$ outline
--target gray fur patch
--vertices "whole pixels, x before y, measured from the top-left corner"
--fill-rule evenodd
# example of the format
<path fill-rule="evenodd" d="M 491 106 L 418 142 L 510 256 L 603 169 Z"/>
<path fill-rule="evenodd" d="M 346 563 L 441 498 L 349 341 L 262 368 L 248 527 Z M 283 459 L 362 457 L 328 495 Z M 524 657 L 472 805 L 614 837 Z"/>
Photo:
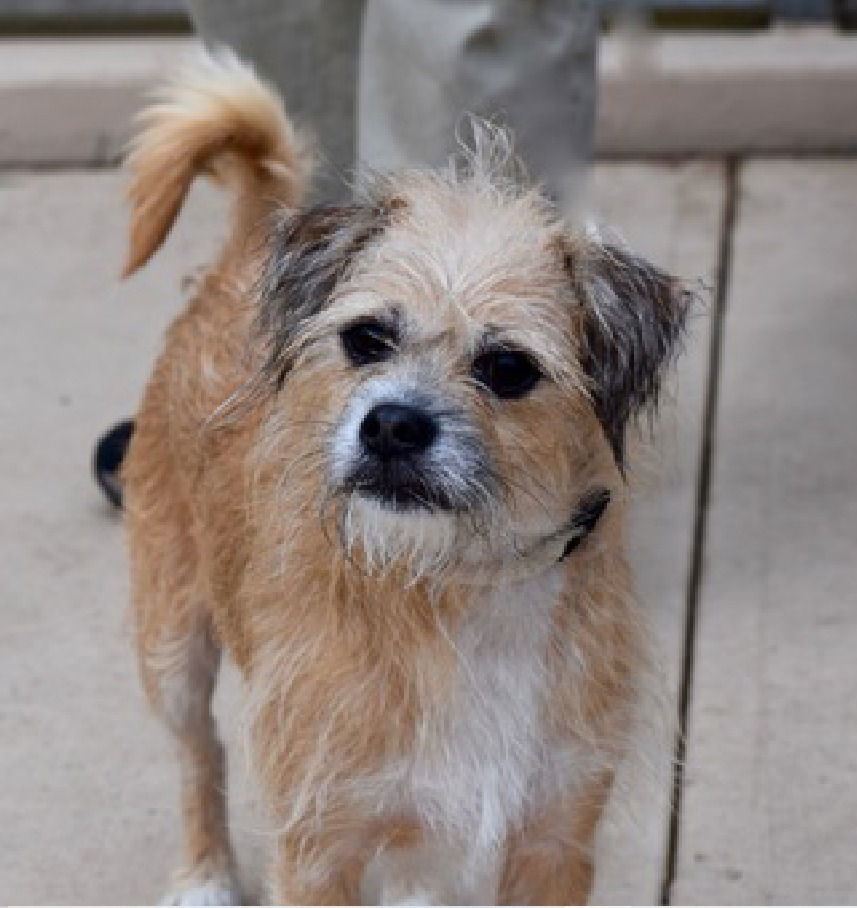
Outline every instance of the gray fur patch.
<path fill-rule="evenodd" d="M 297 331 L 306 320 L 319 313 L 326 305 L 337 285 L 347 274 L 354 257 L 387 226 L 388 212 L 384 206 L 353 204 L 336 206 L 316 206 L 284 218 L 276 225 L 270 238 L 268 258 L 259 282 L 260 309 L 258 319 L 259 328 L 269 347 L 267 367 L 272 377 L 281 382 L 291 367 L 294 352 L 292 345 Z"/>
<path fill-rule="evenodd" d="M 592 246 L 582 277 L 585 318 L 582 357 L 583 368 L 591 380 L 594 407 L 621 470 L 624 466 L 625 433 L 628 421 L 646 409 L 653 410 L 657 405 L 662 375 L 677 351 L 688 312 L 694 300 L 694 294 L 679 280 L 625 249 L 607 244 Z"/>

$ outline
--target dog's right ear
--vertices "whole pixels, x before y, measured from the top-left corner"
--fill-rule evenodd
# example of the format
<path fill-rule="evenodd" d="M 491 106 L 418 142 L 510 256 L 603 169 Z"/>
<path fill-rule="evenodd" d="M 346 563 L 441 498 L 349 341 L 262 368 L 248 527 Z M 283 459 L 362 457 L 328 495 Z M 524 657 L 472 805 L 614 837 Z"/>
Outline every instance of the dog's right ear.
<path fill-rule="evenodd" d="M 355 257 L 372 239 L 380 234 L 388 223 L 392 206 L 385 204 L 372 205 L 352 204 L 333 206 L 317 206 L 287 216 L 277 224 L 271 236 L 259 287 L 260 312 L 259 323 L 269 347 L 268 370 L 280 382 L 290 369 L 295 352 L 293 343 L 301 326 L 326 306 L 337 285 L 347 274 Z"/>
<path fill-rule="evenodd" d="M 582 318 L 581 333 L 581 364 L 589 382 L 594 407 L 620 470 L 624 470 L 625 433 L 628 422 L 642 411 L 656 406 L 663 373 L 677 351 L 688 313 L 696 298 L 685 283 L 624 248 L 588 237 L 566 246 L 566 265 L 576 289 Z"/>

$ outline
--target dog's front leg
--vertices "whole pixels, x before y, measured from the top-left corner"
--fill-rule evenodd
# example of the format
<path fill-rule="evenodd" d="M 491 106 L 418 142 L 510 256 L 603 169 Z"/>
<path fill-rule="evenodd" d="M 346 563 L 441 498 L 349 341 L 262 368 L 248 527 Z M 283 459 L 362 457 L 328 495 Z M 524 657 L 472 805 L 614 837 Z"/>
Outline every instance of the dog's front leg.
<path fill-rule="evenodd" d="M 273 903 L 279 905 L 358 905 L 360 898 L 360 879 L 365 861 L 365 855 L 354 853 L 348 857 L 343 857 L 342 849 L 325 843 L 289 835 L 283 835 L 278 842 L 271 881 Z"/>
<path fill-rule="evenodd" d="M 499 904 L 514 905 L 585 905 L 589 898 L 594 876 L 593 852 L 595 831 L 612 785 L 613 773 L 607 772 L 588 784 L 570 804 L 546 810 L 532 817 L 525 826 L 509 839 L 499 892 Z"/>
<path fill-rule="evenodd" d="M 496 849 L 473 849 L 464 844 L 452 845 L 445 842 L 423 839 L 409 844 L 385 848 L 379 851 L 367 865 L 362 877 L 360 892 L 362 904 L 403 905 L 491 904 L 496 902 L 497 885 L 500 862 Z"/>
<path fill-rule="evenodd" d="M 382 832 L 377 837 L 369 833 L 362 854 L 346 861 L 327 859 L 317 851 L 309 852 L 306 847 L 296 849 L 284 843 L 280 850 L 274 880 L 274 897 L 277 904 L 342 904 L 399 905 L 495 904 L 500 861 L 496 851 L 483 854 L 469 853 L 467 848 L 419 839 L 402 844 L 395 835 L 393 844 Z M 366 849 L 375 840 L 375 846 Z"/>

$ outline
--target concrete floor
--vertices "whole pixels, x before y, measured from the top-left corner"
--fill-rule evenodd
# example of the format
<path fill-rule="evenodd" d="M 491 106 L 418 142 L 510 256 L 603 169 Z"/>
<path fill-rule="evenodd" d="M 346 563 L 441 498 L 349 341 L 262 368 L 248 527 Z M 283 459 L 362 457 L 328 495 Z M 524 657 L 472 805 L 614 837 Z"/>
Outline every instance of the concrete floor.
<path fill-rule="evenodd" d="M 674 701 L 688 665 L 682 650 L 692 563 L 702 565 L 699 595 L 690 597 L 697 624 L 685 782 L 672 897 L 680 903 L 837 903 L 857 898 L 857 765 L 854 761 L 857 628 L 857 290 L 857 160 L 748 161 L 731 181 L 737 214 L 728 250 L 725 320 L 714 306 L 696 321 L 658 437 L 658 464 L 644 469 L 632 540 L 639 585 L 657 635 L 667 699 Z M 147 713 L 137 686 L 125 615 L 127 587 L 120 520 L 102 503 L 88 476 L 91 442 L 111 421 L 132 411 L 165 325 L 180 303 L 179 281 L 215 247 L 224 207 L 212 192 L 196 191 L 169 242 L 154 264 L 125 285 L 118 283 L 125 227 L 121 175 L 108 171 L 0 172 L 0 271 L 5 287 L 0 348 L 0 559 L 0 900 L 13 903 L 140 904 L 157 900 L 167 880 L 176 846 L 176 774 L 168 743 Z M 594 207 L 642 251 L 673 270 L 714 284 L 722 257 L 726 168 L 705 162 L 682 165 L 606 164 L 594 168 Z M 602 832 L 595 902 L 649 904 L 659 897 L 667 851 L 670 740 L 628 770 Z M 258 893 L 268 836 L 245 773 L 233 723 L 236 680 L 228 673 L 218 702 L 231 744 L 233 821 L 247 887 Z M 693 545 L 699 465 L 706 450 L 713 455 L 710 501 L 701 551 Z M 708 332 L 723 328 L 716 419 L 706 432 L 703 417 L 710 368 Z"/>

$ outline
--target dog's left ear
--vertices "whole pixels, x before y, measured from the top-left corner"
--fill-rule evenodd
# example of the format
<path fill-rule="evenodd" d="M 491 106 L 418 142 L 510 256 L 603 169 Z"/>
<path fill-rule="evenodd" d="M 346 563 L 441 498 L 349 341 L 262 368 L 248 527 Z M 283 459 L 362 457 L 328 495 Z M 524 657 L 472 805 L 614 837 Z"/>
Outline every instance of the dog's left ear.
<path fill-rule="evenodd" d="M 694 294 L 680 281 L 624 248 L 588 237 L 565 245 L 565 259 L 581 308 L 581 364 L 589 382 L 594 407 L 620 470 L 624 470 L 625 436 L 628 422 L 642 411 L 656 406 L 663 373 L 675 355 Z"/>
<path fill-rule="evenodd" d="M 328 304 L 338 285 L 348 274 L 355 258 L 389 223 L 392 204 L 321 205 L 286 215 L 274 227 L 268 241 L 268 248 L 258 287 L 260 327 L 269 345 L 269 370 L 281 381 L 291 365 L 292 342 L 302 326 Z"/>

